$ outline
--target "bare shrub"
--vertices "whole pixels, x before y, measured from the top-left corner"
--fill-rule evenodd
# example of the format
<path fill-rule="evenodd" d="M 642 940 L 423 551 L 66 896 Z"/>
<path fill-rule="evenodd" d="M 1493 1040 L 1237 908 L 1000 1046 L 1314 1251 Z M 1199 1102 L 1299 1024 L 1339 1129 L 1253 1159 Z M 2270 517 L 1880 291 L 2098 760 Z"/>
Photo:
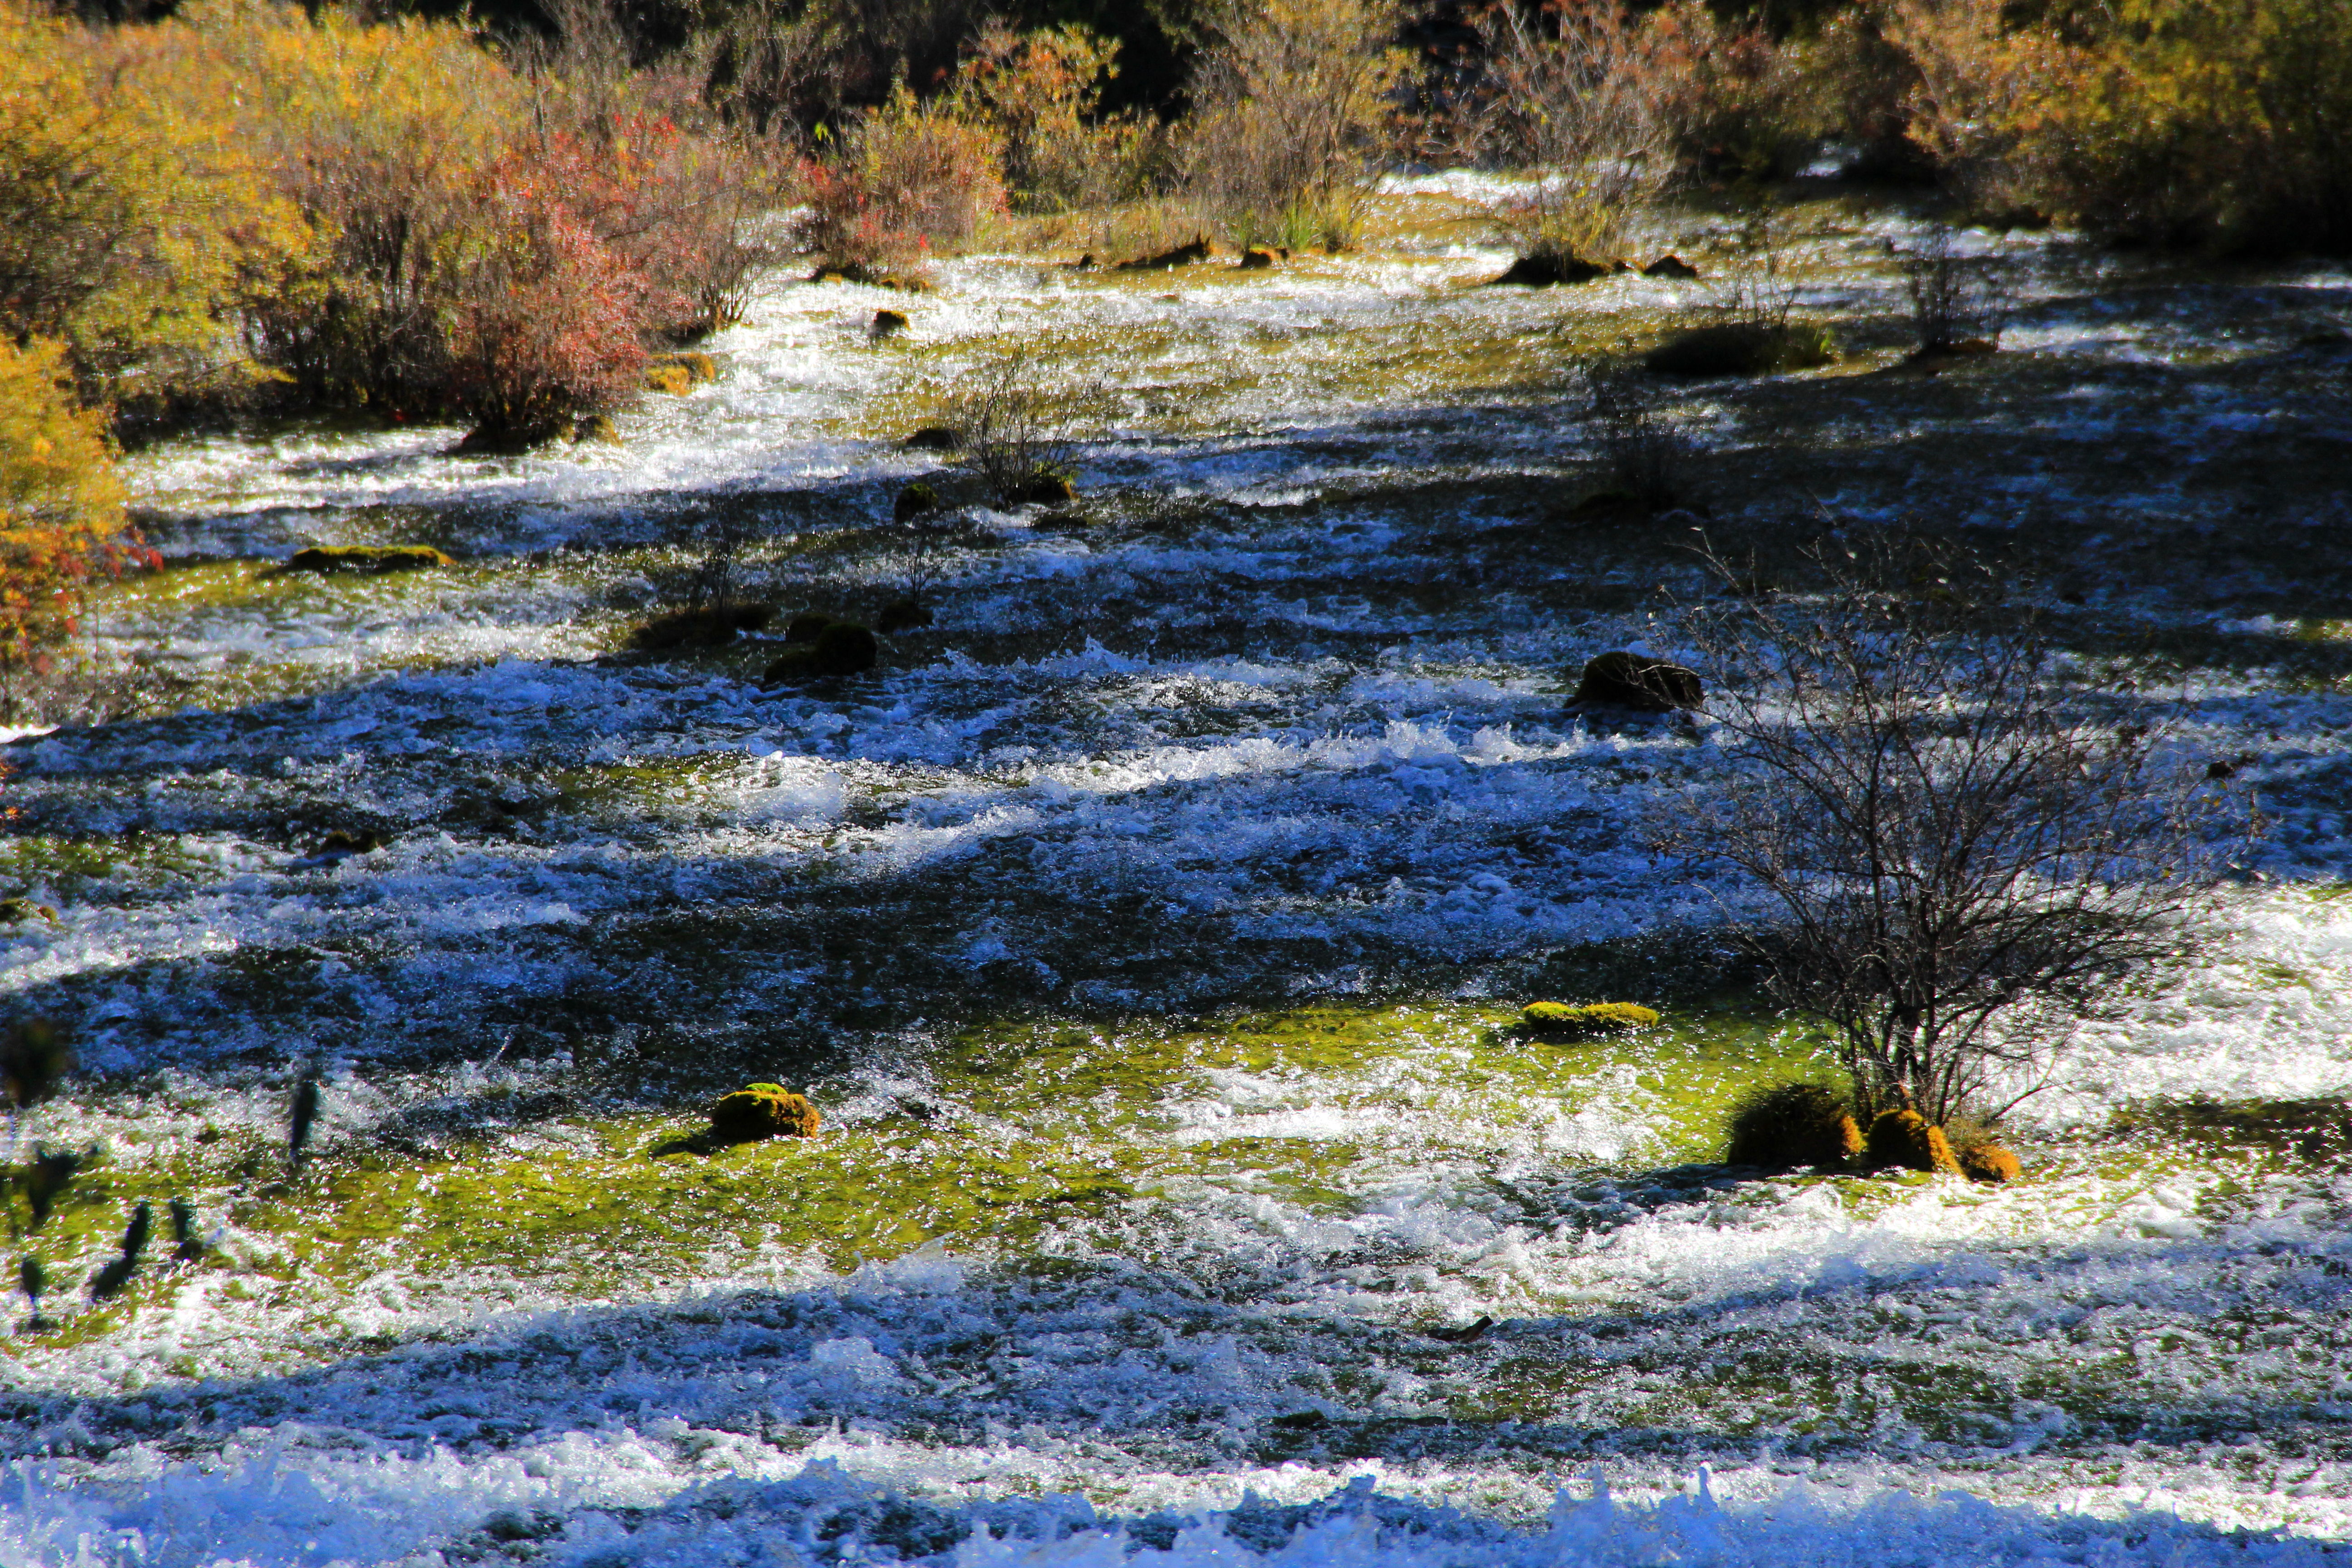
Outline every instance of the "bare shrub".
<path fill-rule="evenodd" d="M 1508 5 L 1490 12 L 1478 23 L 1489 86 L 1478 140 L 1486 151 L 1538 176 L 1531 193 L 1500 215 L 1523 256 L 1606 262 L 1621 249 L 1627 216 L 1662 195 L 1674 173 L 1671 140 L 1656 77 L 1646 69 L 1643 31 L 1627 10 L 1612 0 L 1553 0 L 1537 13 Z"/>
<path fill-rule="evenodd" d="M 2071 679 L 2047 631 L 2026 607 L 2004 601 L 1997 576 L 1979 561 L 1899 536 L 1849 549 L 1829 540 L 1806 552 L 1820 591 L 1786 599 L 1753 596 L 1692 610 L 1685 633 L 1701 656 L 1729 771 L 1714 793 L 1677 801 L 1655 837 L 1679 854 L 1728 864 L 1761 894 L 1772 913 L 1734 924 L 1733 934 L 1761 963 L 1778 1001 L 1828 1026 L 1864 1114 L 1908 1108 L 1938 1123 L 1968 1111 L 1989 1122 L 2049 1080 L 2073 1022 L 2110 1004 L 2118 983 L 2178 951 L 2185 920 L 2204 905 L 2244 813 L 2126 693 L 2106 702 Z M 1741 580 L 1729 563 L 1711 554 L 1706 563 L 1727 586 Z"/>
<path fill-rule="evenodd" d="M 1098 383 L 1066 375 L 1057 358 L 1045 349 L 1023 344 L 1004 350 L 961 378 L 945 398 L 943 422 L 963 434 L 959 458 L 999 505 L 1040 499 L 1054 488 L 1054 480 L 1069 481 L 1076 428 L 1100 412 L 1106 395 Z"/>
<path fill-rule="evenodd" d="M 1997 343 L 2007 316 L 2006 277 L 1999 257 L 1969 255 L 1958 249 L 1949 230 L 1938 228 L 1931 233 L 1903 263 L 1913 328 L 1922 353 L 1947 353 L 1969 342 Z"/>
<path fill-rule="evenodd" d="M 1405 74 L 1405 58 L 1394 46 L 1400 17 L 1388 0 L 1227 0 L 1210 10 L 1210 34 L 1194 84 L 1195 121 L 1186 156 L 1187 185 L 1241 244 L 1268 240 L 1298 248 L 1318 242 L 1335 248 L 1353 242 L 1360 221 L 1360 204 L 1377 178 L 1389 135 L 1388 99 Z"/>

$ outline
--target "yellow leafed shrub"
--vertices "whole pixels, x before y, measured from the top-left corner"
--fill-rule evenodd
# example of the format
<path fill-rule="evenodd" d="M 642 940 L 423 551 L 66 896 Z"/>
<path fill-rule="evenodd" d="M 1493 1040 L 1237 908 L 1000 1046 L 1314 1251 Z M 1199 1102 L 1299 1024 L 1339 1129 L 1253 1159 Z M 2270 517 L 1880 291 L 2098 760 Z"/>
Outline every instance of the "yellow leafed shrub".
<path fill-rule="evenodd" d="M 2030 206 L 2110 239 L 2253 252 L 2352 250 L 2352 7 L 2338 0 L 2114 0 L 2087 35 L 2062 36 L 2051 26 L 2012 26 L 2001 0 L 1895 0 L 1887 33 L 1916 63 L 1919 79 L 1912 106 L 1914 136 L 1988 206 Z"/>
<path fill-rule="evenodd" d="M 127 525 L 122 495 L 100 414 L 82 408 L 75 400 L 64 346 L 37 340 L 22 350 L 0 336 L 0 719 L 14 721 L 21 714 L 27 682 L 47 673 L 49 658 L 76 634 L 83 586 L 91 579 L 148 557 Z"/>

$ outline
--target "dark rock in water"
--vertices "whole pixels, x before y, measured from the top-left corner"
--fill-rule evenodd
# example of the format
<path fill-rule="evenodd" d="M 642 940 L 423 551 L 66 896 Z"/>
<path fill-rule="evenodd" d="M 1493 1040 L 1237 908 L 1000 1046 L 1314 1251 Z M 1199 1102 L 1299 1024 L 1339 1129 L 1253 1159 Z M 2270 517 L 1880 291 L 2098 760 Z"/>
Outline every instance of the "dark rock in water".
<path fill-rule="evenodd" d="M 1091 521 L 1085 512 L 1074 507 L 1060 507 L 1044 513 L 1031 525 L 1034 530 L 1051 532 L 1076 533 L 1085 531 L 1092 526 Z"/>
<path fill-rule="evenodd" d="M 1270 269 L 1276 266 L 1276 258 L 1274 252 L 1268 248 L 1254 247 L 1244 250 L 1237 263 L 1237 268 L 1245 270 Z"/>
<path fill-rule="evenodd" d="M 1612 268 L 1572 256 L 1542 253 L 1516 259 L 1505 272 L 1490 281 L 1492 286 L 1512 285 L 1539 287 L 1580 283 L 1611 274 Z"/>
<path fill-rule="evenodd" d="M 1646 277 L 1690 279 L 1700 277 L 1697 269 L 1676 256 L 1670 254 L 1660 258 L 1641 269 Z"/>
<path fill-rule="evenodd" d="M 903 312 L 894 310 L 883 309 L 877 310 L 868 327 L 868 337 L 877 342 L 907 331 L 910 324 L 909 318 Z"/>
<path fill-rule="evenodd" d="M 37 918 L 53 925 L 59 923 L 60 917 L 57 908 L 20 896 L 0 900 L 0 924 L 20 924 Z"/>
<path fill-rule="evenodd" d="M 1083 254 L 1072 266 L 1072 269 L 1083 271 L 1093 270 L 1097 268 L 1097 259 L 1092 252 Z"/>
<path fill-rule="evenodd" d="M 1685 667 L 1620 650 L 1605 653 L 1590 660 L 1583 668 L 1575 697 L 1576 701 L 1660 712 L 1697 707 L 1705 696 L 1701 677 Z"/>
<path fill-rule="evenodd" d="M 961 431 L 952 426 L 938 425 L 919 427 L 906 438 L 904 445 L 910 448 L 934 450 L 958 450 L 964 445 L 965 437 Z"/>
<path fill-rule="evenodd" d="M 40 1104 L 53 1096 L 75 1064 L 74 1054 L 58 1029 L 46 1019 L 33 1018 L 17 1025 L 0 1046 L 0 1085 L 12 1107 L 24 1108 Z"/>
<path fill-rule="evenodd" d="M 1021 483 L 1005 498 L 1008 504 L 1035 504 L 1053 505 L 1075 500 L 1078 495 L 1069 475 L 1051 468 L 1040 468 Z"/>
<path fill-rule="evenodd" d="M 923 480 L 916 480 L 906 486 L 895 500 L 893 507 L 893 521 L 901 522 L 939 510 L 943 501 L 934 487 Z"/>
<path fill-rule="evenodd" d="M 1806 1167 L 1842 1167 L 1863 1153 L 1864 1141 L 1859 1127 L 1842 1098 L 1829 1089 L 1811 1083 L 1784 1083 L 1761 1090 L 1744 1100 L 1730 1117 L 1725 1163 L 1780 1171 Z"/>
<path fill-rule="evenodd" d="M 732 1142 L 754 1141 L 781 1136 L 804 1137 L 814 1135 L 822 1122 L 819 1111 L 805 1097 L 772 1083 L 758 1082 L 721 1097 L 711 1108 L 711 1134 L 719 1141 Z"/>
<path fill-rule="evenodd" d="M 889 289 L 910 293 L 928 293 L 932 291 L 932 283 L 919 272 L 895 273 L 879 270 L 856 262 L 828 262 L 821 265 L 811 274 L 810 281 L 819 283 L 840 281 Z"/>
<path fill-rule="evenodd" d="M 334 829 L 327 833 L 314 850 L 289 864 L 289 869 L 309 869 L 332 867 L 348 858 L 374 852 L 392 842 L 390 836 L 381 831 Z"/>
<path fill-rule="evenodd" d="M 772 621 L 776 612 L 772 605 L 749 604 L 719 609 L 683 610 L 665 613 L 634 630 L 630 645 L 643 650 L 656 651 L 686 647 L 718 647 L 732 641 L 740 632 L 756 630 Z"/>
<path fill-rule="evenodd" d="M 1166 270 L 1195 264 L 1212 258 L 1215 247 L 1204 237 L 1196 237 L 1193 241 L 1167 250 L 1118 263 L 1116 270 Z"/>
<path fill-rule="evenodd" d="M 672 395 L 684 395 L 695 386 L 718 379 L 717 363 L 707 353 L 693 352 L 657 356 L 648 361 L 643 374 L 643 386 L 646 391 Z"/>
<path fill-rule="evenodd" d="M 591 415 L 575 423 L 571 438 L 576 444 L 598 444 L 620 446 L 625 444 L 610 415 L 599 413 Z"/>
<path fill-rule="evenodd" d="M 814 643 L 826 629 L 836 624 L 835 618 L 822 612 L 805 611 L 793 616 L 785 628 L 782 639 L 789 645 Z"/>
<path fill-rule="evenodd" d="M 1758 375 L 1828 364 L 1832 357 L 1826 336 L 1817 329 L 1733 322 L 1693 329 L 1676 333 L 1649 352 L 1643 360 L 1646 367 L 1658 374 L 1689 378 Z"/>
<path fill-rule="evenodd" d="M 275 570 L 279 574 L 304 573 L 325 574 L 376 574 L 415 570 L 454 564 L 451 557 L 436 548 L 424 545 L 355 545 L 309 547 L 298 552 Z"/>
<path fill-rule="evenodd" d="M 826 626 L 813 642 L 791 646 L 771 664 L 762 679 L 771 685 L 814 679 L 851 675 L 873 668 L 878 657 L 878 647 L 873 633 L 865 626 L 837 622 Z"/>
<path fill-rule="evenodd" d="M 1924 375 L 1935 375 L 1954 365 L 1999 353 L 1998 344 L 1987 339 L 1970 338 L 1948 344 L 1923 348 L 1914 352 L 1902 362 L 1902 367 Z"/>
<path fill-rule="evenodd" d="M 902 599 L 885 606 L 877 616 L 876 629 L 886 635 L 917 627 L 926 627 L 933 623 L 933 614 L 930 608 L 913 599 Z"/>

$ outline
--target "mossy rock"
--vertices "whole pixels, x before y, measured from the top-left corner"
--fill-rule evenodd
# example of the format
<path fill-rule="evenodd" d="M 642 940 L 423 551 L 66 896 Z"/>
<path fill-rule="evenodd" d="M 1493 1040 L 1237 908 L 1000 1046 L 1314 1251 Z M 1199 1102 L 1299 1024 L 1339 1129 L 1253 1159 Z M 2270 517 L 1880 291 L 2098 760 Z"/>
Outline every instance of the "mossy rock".
<path fill-rule="evenodd" d="M 836 624 L 836 617 L 822 612 L 805 610 L 796 615 L 788 622 L 782 638 L 789 645 L 814 644 L 827 628 Z"/>
<path fill-rule="evenodd" d="M 1640 269 L 1645 277 L 1681 279 L 1696 279 L 1700 275 L 1697 268 L 1681 259 L 1678 256 L 1670 254 L 1660 258 Z"/>
<path fill-rule="evenodd" d="M 1263 270 L 1275 268 L 1278 258 L 1271 248 L 1253 247 L 1243 251 L 1236 264 L 1237 270 Z"/>
<path fill-rule="evenodd" d="M 35 920 L 40 920 L 53 925 L 59 923 L 59 912 L 52 906 L 20 896 L 0 900 L 0 924 L 17 925 Z"/>
<path fill-rule="evenodd" d="M 710 1115 L 712 1137 L 725 1142 L 751 1142 L 782 1136 L 812 1137 L 822 1124 L 820 1111 L 803 1096 L 772 1083 L 756 1082 L 721 1097 L 713 1105 Z"/>
<path fill-rule="evenodd" d="M 1598 655 L 1583 666 L 1574 701 L 1660 712 L 1696 707 L 1704 700 L 1704 683 L 1695 670 L 1668 661 L 1619 650 Z"/>
<path fill-rule="evenodd" d="M 687 647 L 718 647 L 732 641 L 740 632 L 756 630 L 769 624 L 777 613 L 773 605 L 750 604 L 718 609 L 679 610 L 659 616 L 633 631 L 630 645 L 640 649 L 656 651 Z"/>
<path fill-rule="evenodd" d="M 1933 1173 L 1960 1174 L 1960 1166 L 1944 1130 L 1928 1122 L 1917 1111 L 1898 1109 L 1882 1111 L 1873 1121 L 1865 1142 L 1864 1161 L 1871 1169 L 1901 1168 Z"/>
<path fill-rule="evenodd" d="M 930 425 L 917 428 L 906 437 L 903 445 L 913 449 L 946 451 L 960 450 L 965 443 L 965 434 L 957 427 L 942 425 Z"/>
<path fill-rule="evenodd" d="M 275 570 L 281 574 L 355 574 L 412 571 L 454 564 L 452 558 L 437 549 L 424 545 L 356 545 L 310 547 L 298 552 Z"/>
<path fill-rule="evenodd" d="M 1991 1143 L 1978 1143 L 1958 1152 L 1958 1163 L 1960 1173 L 1974 1181 L 1996 1184 L 2005 1184 L 2020 1181 L 2022 1175 L 2021 1164 L 2015 1153 L 2002 1146 Z"/>
<path fill-rule="evenodd" d="M 885 635 L 932 625 L 934 617 L 931 609 L 916 600 L 910 598 L 896 601 L 881 609 L 876 619 L 876 629 Z"/>
<path fill-rule="evenodd" d="M 1801 1082 L 1775 1085 L 1751 1095 L 1735 1109 L 1728 1121 L 1726 1163 L 1780 1171 L 1807 1167 L 1843 1167 L 1864 1152 L 1864 1141 L 1859 1126 L 1843 1100 L 1833 1091 L 1820 1085 Z"/>
<path fill-rule="evenodd" d="M 1070 502 L 1077 500 L 1077 492 L 1071 476 L 1063 470 L 1050 467 L 1040 467 L 1014 487 L 1005 499 L 1008 504 L 1036 504 L 1051 506 Z"/>
<path fill-rule="evenodd" d="M 1549 1041 L 1582 1041 L 1656 1026 L 1661 1015 L 1645 1005 L 1625 1003 L 1575 1005 L 1539 1001 L 1524 1006 L 1517 1033 L 1526 1037 Z"/>
<path fill-rule="evenodd" d="M 643 374 L 642 384 L 646 391 L 669 395 L 684 395 L 692 390 L 694 383 L 691 374 L 683 367 L 673 363 L 656 363 L 648 364 Z"/>
<path fill-rule="evenodd" d="M 945 503 L 936 489 L 927 481 L 916 480 L 904 487 L 893 503 L 893 521 L 902 522 L 940 510 Z"/>
<path fill-rule="evenodd" d="M 1549 287 L 1577 284 L 1610 275 L 1616 269 L 1608 265 L 1589 261 L 1572 255 L 1539 253 L 1517 258 L 1506 271 L 1490 281 L 1490 286 Z"/>
<path fill-rule="evenodd" d="M 910 320 L 907 314 L 897 310 L 882 309 L 876 311 L 867 328 L 869 339 L 881 341 L 906 331 L 910 326 Z"/>
<path fill-rule="evenodd" d="M 1826 333 L 1818 328 L 1747 323 L 1724 323 L 1679 331 L 1649 352 L 1643 361 L 1648 369 L 1660 374 L 1696 379 L 1761 375 L 1828 364 L 1833 357 Z"/>
<path fill-rule="evenodd" d="M 624 442 L 613 419 L 608 414 L 591 414 L 574 424 L 570 438 L 575 444 L 595 444 L 621 446 Z"/>
<path fill-rule="evenodd" d="M 782 684 L 814 679 L 851 675 L 872 668 L 878 658 L 878 647 L 873 632 L 863 626 L 836 622 L 826 626 L 812 642 L 789 646 L 770 666 L 762 678 L 767 684 Z"/>

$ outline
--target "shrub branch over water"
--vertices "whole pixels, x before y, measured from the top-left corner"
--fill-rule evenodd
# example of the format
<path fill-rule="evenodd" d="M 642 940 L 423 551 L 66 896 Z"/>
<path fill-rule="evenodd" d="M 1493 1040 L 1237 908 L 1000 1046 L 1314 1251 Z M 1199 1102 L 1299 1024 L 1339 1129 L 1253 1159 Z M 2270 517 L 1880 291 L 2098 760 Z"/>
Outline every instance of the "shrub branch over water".
<path fill-rule="evenodd" d="M 1772 913 L 1734 928 L 1761 963 L 1780 1002 L 1829 1026 L 1864 1113 L 1913 1108 L 1937 1124 L 1968 1111 L 1992 1119 L 2047 1080 L 2072 1020 L 2097 1010 L 2119 981 L 2176 952 L 2186 919 L 2207 900 L 2242 807 L 2186 761 L 2173 737 L 2122 697 L 2099 715 L 2029 608 L 2005 601 L 1984 566 L 1916 540 L 1895 538 L 1849 550 L 1831 542 L 1811 551 L 1821 590 L 1785 600 L 1749 595 L 1691 613 L 1687 632 L 1707 668 L 1710 714 L 1721 724 L 1733 774 L 1719 793 L 1682 803 L 1658 837 L 1681 853 L 1730 864 L 1762 895 Z M 1708 559 L 1727 587 L 1744 580 L 1726 560 Z"/>

